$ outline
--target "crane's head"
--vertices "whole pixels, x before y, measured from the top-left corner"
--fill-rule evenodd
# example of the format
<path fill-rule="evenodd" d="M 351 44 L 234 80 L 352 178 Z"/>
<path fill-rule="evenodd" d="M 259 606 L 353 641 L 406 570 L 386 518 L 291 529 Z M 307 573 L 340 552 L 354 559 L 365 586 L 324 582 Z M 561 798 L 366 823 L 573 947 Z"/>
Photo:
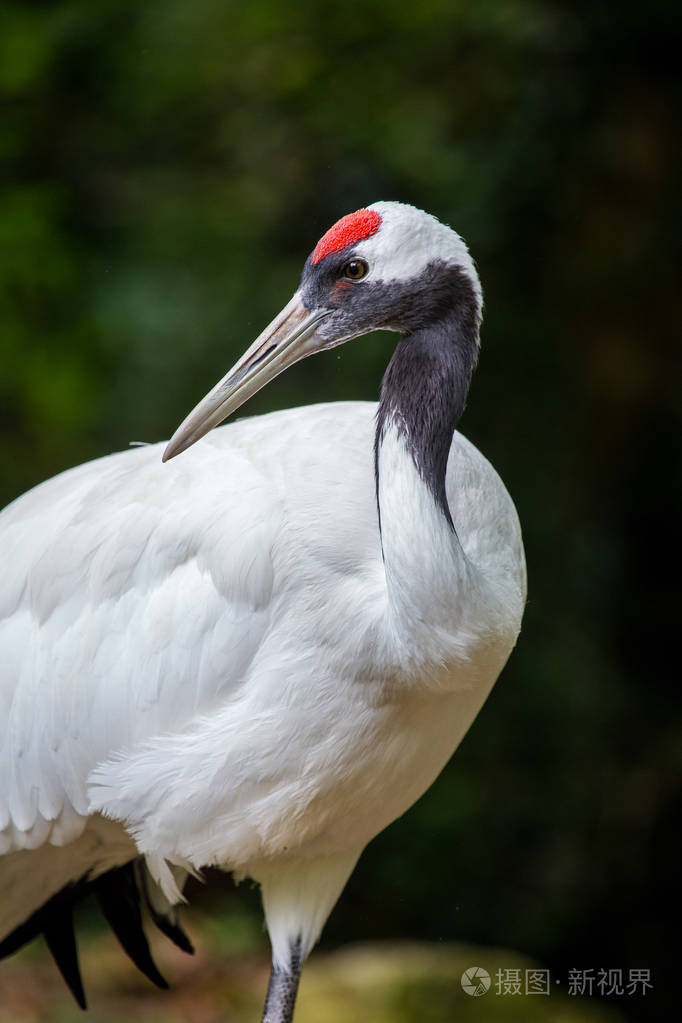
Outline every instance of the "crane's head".
<path fill-rule="evenodd" d="M 459 235 L 434 217 L 411 206 L 395 202 L 379 202 L 342 218 L 322 236 L 304 265 L 299 288 L 285 308 L 261 334 L 231 370 L 195 408 L 176 431 L 163 454 L 164 461 L 184 451 L 230 415 L 274 377 L 307 356 L 333 347 L 380 328 L 408 335 L 455 314 L 474 325 L 472 334 L 477 340 L 482 304 L 480 282 L 466 245 Z"/>

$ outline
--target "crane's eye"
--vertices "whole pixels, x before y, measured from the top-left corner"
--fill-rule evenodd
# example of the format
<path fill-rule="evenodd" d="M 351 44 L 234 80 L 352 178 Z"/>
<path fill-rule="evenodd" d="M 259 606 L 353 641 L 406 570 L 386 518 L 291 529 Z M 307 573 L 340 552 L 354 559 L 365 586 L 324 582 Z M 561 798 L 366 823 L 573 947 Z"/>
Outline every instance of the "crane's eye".
<path fill-rule="evenodd" d="M 347 262 L 343 268 L 343 273 L 346 279 L 354 281 L 358 281 L 364 278 L 369 271 L 369 267 L 366 261 L 361 259 L 352 259 Z"/>

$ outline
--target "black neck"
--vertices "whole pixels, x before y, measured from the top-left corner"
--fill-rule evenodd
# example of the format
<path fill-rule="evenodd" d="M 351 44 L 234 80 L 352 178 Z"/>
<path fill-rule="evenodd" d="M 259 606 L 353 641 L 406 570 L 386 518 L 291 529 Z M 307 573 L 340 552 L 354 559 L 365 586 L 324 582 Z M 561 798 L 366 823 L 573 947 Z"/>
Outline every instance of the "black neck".
<path fill-rule="evenodd" d="M 375 468 L 378 500 L 379 451 L 385 428 L 393 423 L 402 437 L 419 473 L 450 525 L 452 520 L 447 500 L 445 483 L 447 462 L 454 431 L 463 412 L 478 350 L 478 320 L 477 307 L 472 294 L 472 301 L 460 303 L 435 323 L 406 335 L 400 340 L 383 378 L 375 438 Z"/>

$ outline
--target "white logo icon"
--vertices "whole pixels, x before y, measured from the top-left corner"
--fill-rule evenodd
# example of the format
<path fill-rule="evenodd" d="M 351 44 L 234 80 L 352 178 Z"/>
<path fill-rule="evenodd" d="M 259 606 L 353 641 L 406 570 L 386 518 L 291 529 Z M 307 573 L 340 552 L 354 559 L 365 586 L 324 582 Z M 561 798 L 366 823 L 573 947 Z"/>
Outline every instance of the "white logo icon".
<path fill-rule="evenodd" d="M 461 978 L 461 984 L 463 989 L 468 995 L 476 997 L 483 995 L 488 991 L 491 985 L 491 979 L 490 975 L 484 968 L 473 966 L 464 971 Z"/>

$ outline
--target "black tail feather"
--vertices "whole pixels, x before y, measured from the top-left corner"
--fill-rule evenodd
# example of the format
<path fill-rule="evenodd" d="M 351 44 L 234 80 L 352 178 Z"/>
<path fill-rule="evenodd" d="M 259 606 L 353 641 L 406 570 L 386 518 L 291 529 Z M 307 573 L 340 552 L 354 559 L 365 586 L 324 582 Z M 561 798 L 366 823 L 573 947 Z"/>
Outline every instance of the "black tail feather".
<path fill-rule="evenodd" d="M 135 875 L 133 860 L 92 880 L 87 877 L 66 886 L 0 942 L 0 959 L 7 957 L 42 934 L 59 970 L 79 1006 L 85 1010 L 86 1001 L 79 966 L 73 919 L 73 907 L 92 892 L 96 894 L 104 915 L 126 953 L 141 972 L 160 988 L 167 989 L 168 984 L 154 963 L 143 928 L 138 885 Z M 149 909 L 155 925 L 182 950 L 191 954 L 195 951 L 188 937 L 173 915 L 162 915 L 150 905 Z"/>
<path fill-rule="evenodd" d="M 51 914 L 44 923 L 43 931 L 47 945 L 63 978 L 81 1009 L 86 1010 L 87 1005 L 79 967 L 78 956 L 72 913 L 72 902 L 61 908 L 60 914 Z"/>
<path fill-rule="evenodd" d="M 44 935 L 49 949 L 62 975 L 78 1004 L 83 1010 L 87 1007 L 78 961 L 77 949 L 73 924 L 73 906 L 88 894 L 89 884 L 86 879 L 82 879 L 58 892 L 0 943 L 0 959 L 9 956 L 40 935 Z"/>
<path fill-rule="evenodd" d="M 8 957 L 33 940 L 41 934 L 43 930 L 42 915 L 45 907 L 42 907 L 0 942 L 0 959 Z"/>
<path fill-rule="evenodd" d="M 175 944 L 180 949 L 190 955 L 194 955 L 195 951 L 194 947 L 187 934 L 178 922 L 156 912 L 153 907 L 149 906 L 149 911 L 153 921 L 159 930 Z"/>
<path fill-rule="evenodd" d="M 126 953 L 141 972 L 160 988 L 167 989 L 168 984 L 154 963 L 142 925 L 139 894 L 134 874 L 134 864 L 130 862 L 124 866 L 108 872 L 94 882 L 95 890 L 104 915 Z"/>
<path fill-rule="evenodd" d="M 154 923 L 161 932 L 179 948 L 187 954 L 193 955 L 195 950 L 188 936 L 179 923 L 176 907 L 167 907 L 165 912 L 161 911 L 155 903 L 149 889 L 149 875 L 139 859 L 136 864 L 136 882 L 138 890 L 144 898 L 145 904 Z"/>

